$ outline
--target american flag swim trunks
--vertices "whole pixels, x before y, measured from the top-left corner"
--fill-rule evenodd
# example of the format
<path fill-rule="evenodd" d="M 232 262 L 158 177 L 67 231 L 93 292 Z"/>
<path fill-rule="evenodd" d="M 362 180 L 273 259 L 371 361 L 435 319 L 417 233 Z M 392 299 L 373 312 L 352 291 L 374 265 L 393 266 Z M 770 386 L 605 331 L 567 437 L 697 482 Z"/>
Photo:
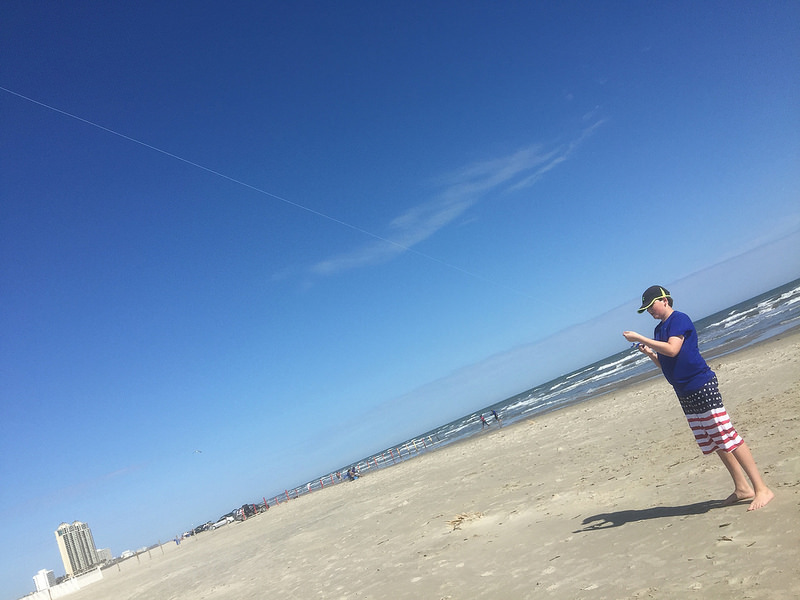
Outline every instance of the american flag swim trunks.
<path fill-rule="evenodd" d="M 736 449 L 744 442 L 734 428 L 723 404 L 722 397 L 719 391 L 717 379 L 715 375 L 711 380 L 698 390 L 682 397 L 678 396 L 680 403 L 688 422 L 703 453 L 708 454 L 720 450 L 730 452 Z"/>

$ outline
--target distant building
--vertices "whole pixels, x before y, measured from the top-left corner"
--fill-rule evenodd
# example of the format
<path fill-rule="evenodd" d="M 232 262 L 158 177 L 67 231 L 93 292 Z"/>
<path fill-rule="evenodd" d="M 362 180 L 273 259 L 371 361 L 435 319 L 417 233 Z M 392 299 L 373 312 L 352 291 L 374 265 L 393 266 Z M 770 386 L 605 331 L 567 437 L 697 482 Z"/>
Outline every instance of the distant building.
<path fill-rule="evenodd" d="M 68 576 L 73 576 L 84 572 L 90 569 L 99 562 L 95 545 L 91 531 L 87 524 L 75 520 L 73 524 L 63 523 L 59 526 L 55 533 L 65 570 Z"/>
<path fill-rule="evenodd" d="M 56 579 L 52 570 L 41 569 L 33 578 L 36 587 L 36 591 L 43 591 L 56 585 Z"/>
<path fill-rule="evenodd" d="M 112 551 L 108 548 L 104 549 L 97 549 L 97 553 L 98 561 L 102 563 L 105 562 L 110 562 L 113 558 Z"/>

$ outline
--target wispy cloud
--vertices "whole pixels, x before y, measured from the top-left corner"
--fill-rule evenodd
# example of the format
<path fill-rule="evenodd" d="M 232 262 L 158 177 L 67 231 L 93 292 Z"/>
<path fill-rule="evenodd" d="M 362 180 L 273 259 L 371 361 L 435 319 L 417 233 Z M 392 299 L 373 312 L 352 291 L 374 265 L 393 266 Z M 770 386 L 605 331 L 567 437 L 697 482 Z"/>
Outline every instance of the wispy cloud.
<path fill-rule="evenodd" d="M 330 258 L 313 265 L 311 271 L 318 275 L 332 275 L 358 268 L 386 262 L 407 251 L 457 220 L 473 206 L 485 199 L 489 194 L 517 191 L 532 185 L 548 172 L 568 159 L 578 146 L 596 130 L 604 121 L 599 121 L 583 130 L 577 138 L 566 143 L 546 145 L 540 144 L 532 145 L 506 156 L 474 163 L 440 178 L 438 184 L 444 188 L 429 201 L 413 207 L 395 218 L 388 224 L 385 236 L 373 235 L 374 240 L 356 249 Z"/>

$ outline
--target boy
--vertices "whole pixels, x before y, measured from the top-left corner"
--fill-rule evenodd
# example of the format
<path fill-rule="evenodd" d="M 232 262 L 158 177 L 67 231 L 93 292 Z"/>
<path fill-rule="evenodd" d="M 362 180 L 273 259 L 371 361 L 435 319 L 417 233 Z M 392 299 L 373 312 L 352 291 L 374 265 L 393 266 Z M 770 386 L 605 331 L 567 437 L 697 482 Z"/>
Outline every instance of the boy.
<path fill-rule="evenodd" d="M 654 340 L 632 331 L 626 331 L 622 334 L 628 341 L 638 343 L 638 349 L 655 363 L 675 390 L 685 415 L 700 447 L 705 455 L 716 451 L 732 477 L 735 485 L 734 492 L 724 501 L 725 506 L 744 500 L 751 500 L 748 510 L 755 510 L 765 506 L 775 495 L 763 482 L 749 448 L 734 428 L 722 402 L 716 377 L 699 352 L 696 329 L 687 315 L 673 309 L 673 300 L 668 290 L 659 286 L 652 286 L 644 292 L 638 313 L 646 312 L 661 322 L 655 327 Z"/>

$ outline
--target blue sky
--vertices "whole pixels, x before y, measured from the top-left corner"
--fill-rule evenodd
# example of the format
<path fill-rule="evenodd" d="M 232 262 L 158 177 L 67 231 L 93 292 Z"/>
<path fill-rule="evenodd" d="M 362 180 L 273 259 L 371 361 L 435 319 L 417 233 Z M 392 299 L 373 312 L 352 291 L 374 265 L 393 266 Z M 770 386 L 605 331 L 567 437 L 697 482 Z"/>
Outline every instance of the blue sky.
<path fill-rule="evenodd" d="M 10 599 L 34 589 L 30 578 L 42 567 L 63 573 L 53 533 L 62 521 L 88 521 L 98 545 L 118 553 L 164 539 L 240 505 L 274 493 L 625 348 L 620 330 L 653 326 L 634 313 L 641 290 L 654 283 L 671 286 L 682 308 L 699 318 L 800 276 L 800 57 L 797 3 L 483 3 L 479 2 L 191 3 L 179 8 L 145 1 L 124 6 L 17 1 L 6 3 L 0 30 L 0 374 L 0 398 L 3 404 L 0 509 L 7 555 L 0 557 L 0 593 Z"/>

